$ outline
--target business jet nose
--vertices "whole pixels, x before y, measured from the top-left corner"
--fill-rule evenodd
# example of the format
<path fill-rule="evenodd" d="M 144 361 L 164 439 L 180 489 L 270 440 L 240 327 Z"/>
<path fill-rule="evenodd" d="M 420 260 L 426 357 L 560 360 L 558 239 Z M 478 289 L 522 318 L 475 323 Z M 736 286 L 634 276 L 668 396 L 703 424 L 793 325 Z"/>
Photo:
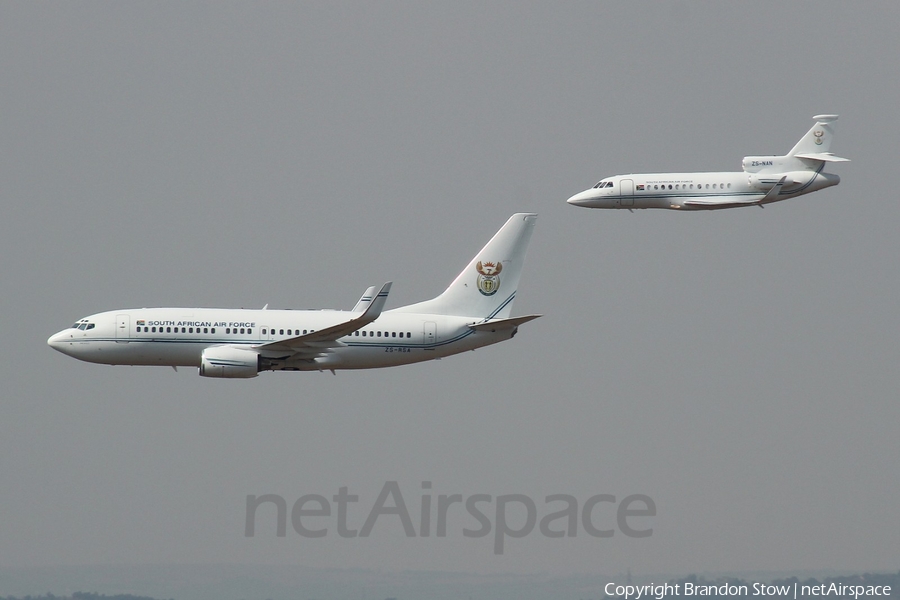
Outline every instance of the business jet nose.
<path fill-rule="evenodd" d="M 593 198 L 594 190 L 590 189 L 579 193 L 574 195 L 567 200 L 567 204 L 568 203 L 575 206 L 587 206 Z"/>

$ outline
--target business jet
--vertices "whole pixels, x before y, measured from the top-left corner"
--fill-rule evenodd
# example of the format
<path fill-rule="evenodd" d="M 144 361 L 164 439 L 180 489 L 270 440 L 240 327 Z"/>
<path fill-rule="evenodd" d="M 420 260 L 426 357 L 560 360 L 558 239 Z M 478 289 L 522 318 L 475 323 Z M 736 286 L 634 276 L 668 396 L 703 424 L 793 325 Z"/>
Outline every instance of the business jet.
<path fill-rule="evenodd" d="M 368 288 L 351 311 L 323 310 L 298 310 L 183 308 L 151 308 L 116 310 L 87 316 L 47 340 L 52 348 L 82 361 L 114 365 L 198 366 L 200 376 L 222 378 L 253 378 L 263 371 L 316 371 L 388 367 L 436 359 L 512 339 L 519 326 L 541 315 L 510 316 L 525 258 L 537 215 L 530 213 L 514 214 L 441 294 L 433 299 L 382 312 L 392 283 Z"/>
<path fill-rule="evenodd" d="M 572 205 L 591 208 L 632 209 L 660 208 L 679 210 L 708 210 L 769 204 L 838 185 L 840 176 L 822 171 L 827 163 L 850 161 L 828 152 L 833 136 L 833 125 L 839 115 L 819 115 L 814 117 L 816 123 L 799 141 L 789 153 L 783 156 L 747 156 L 742 161 L 743 172 L 660 173 L 619 175 L 603 179 L 591 188 L 569 198 L 567 202 Z"/>

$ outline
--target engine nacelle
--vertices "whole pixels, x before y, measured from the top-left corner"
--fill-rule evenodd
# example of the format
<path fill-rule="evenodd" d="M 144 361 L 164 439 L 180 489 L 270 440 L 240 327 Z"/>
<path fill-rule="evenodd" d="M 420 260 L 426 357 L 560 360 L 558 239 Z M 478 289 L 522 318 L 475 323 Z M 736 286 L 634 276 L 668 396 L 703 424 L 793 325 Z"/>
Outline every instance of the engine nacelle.
<path fill-rule="evenodd" d="M 232 346 L 216 346 L 205 349 L 202 354 L 199 375 L 204 377 L 225 378 L 255 378 L 260 370 L 260 357 L 255 351 Z"/>
<path fill-rule="evenodd" d="M 783 185 L 784 189 L 789 189 L 795 186 L 807 184 L 817 175 L 812 171 L 792 171 L 790 172 L 768 172 L 752 174 L 748 175 L 749 184 L 754 188 L 766 190 L 773 188 L 784 176 L 785 180 Z"/>

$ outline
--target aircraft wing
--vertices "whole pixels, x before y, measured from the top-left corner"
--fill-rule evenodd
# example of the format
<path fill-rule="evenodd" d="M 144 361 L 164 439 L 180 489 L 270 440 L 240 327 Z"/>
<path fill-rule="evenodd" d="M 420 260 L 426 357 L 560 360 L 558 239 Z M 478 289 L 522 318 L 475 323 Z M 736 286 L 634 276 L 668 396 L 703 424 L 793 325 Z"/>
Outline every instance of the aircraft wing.
<path fill-rule="evenodd" d="M 686 207 L 715 208 L 723 208 L 745 206 L 751 205 L 759 203 L 759 200 L 738 201 L 732 200 L 723 201 L 707 200 L 686 200 L 681 203 Z"/>
<path fill-rule="evenodd" d="M 731 200 L 719 201 L 711 199 L 709 200 L 698 199 L 694 200 L 689 199 L 683 202 L 683 206 L 714 209 L 715 208 L 724 208 L 746 206 L 758 204 L 760 205 L 766 203 L 776 200 L 786 181 L 786 176 L 782 176 L 780 180 L 770 189 L 763 198 L 755 200 L 748 200 L 744 201 L 738 200 Z"/>
<path fill-rule="evenodd" d="M 393 282 L 386 282 L 377 294 L 371 294 L 375 287 L 368 288 L 366 292 L 357 304 L 357 307 L 365 303 L 369 306 L 362 312 L 354 311 L 358 316 L 330 327 L 303 335 L 254 346 L 254 350 L 269 356 L 276 354 L 288 354 L 293 358 L 313 358 L 329 353 L 331 348 L 345 345 L 337 340 L 376 320 L 380 316 Z"/>
<path fill-rule="evenodd" d="M 519 317 L 503 319 L 496 319 L 474 324 L 469 324 L 468 327 L 476 331 L 487 331 L 494 332 L 509 329 L 513 329 L 524 323 L 540 317 L 543 315 L 534 314 Z"/>

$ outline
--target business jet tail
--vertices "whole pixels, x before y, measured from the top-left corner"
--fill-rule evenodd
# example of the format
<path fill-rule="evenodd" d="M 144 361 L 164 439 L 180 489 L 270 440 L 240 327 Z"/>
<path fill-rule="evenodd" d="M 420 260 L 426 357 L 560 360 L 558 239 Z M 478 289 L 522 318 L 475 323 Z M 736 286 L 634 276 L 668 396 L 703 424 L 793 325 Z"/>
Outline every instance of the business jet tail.
<path fill-rule="evenodd" d="M 815 161 L 832 162 L 844 162 L 850 160 L 834 156 L 829 151 L 834 135 L 833 123 L 838 119 L 838 115 L 818 115 L 814 117 L 816 123 L 797 143 L 787 156 Z"/>
<path fill-rule="evenodd" d="M 501 319 L 509 317 L 524 263 L 527 248 L 537 217 L 534 213 L 518 213 L 513 215 L 470 262 L 443 293 L 434 299 L 399 308 L 391 312 L 419 313 L 477 317 L 483 319 Z"/>

